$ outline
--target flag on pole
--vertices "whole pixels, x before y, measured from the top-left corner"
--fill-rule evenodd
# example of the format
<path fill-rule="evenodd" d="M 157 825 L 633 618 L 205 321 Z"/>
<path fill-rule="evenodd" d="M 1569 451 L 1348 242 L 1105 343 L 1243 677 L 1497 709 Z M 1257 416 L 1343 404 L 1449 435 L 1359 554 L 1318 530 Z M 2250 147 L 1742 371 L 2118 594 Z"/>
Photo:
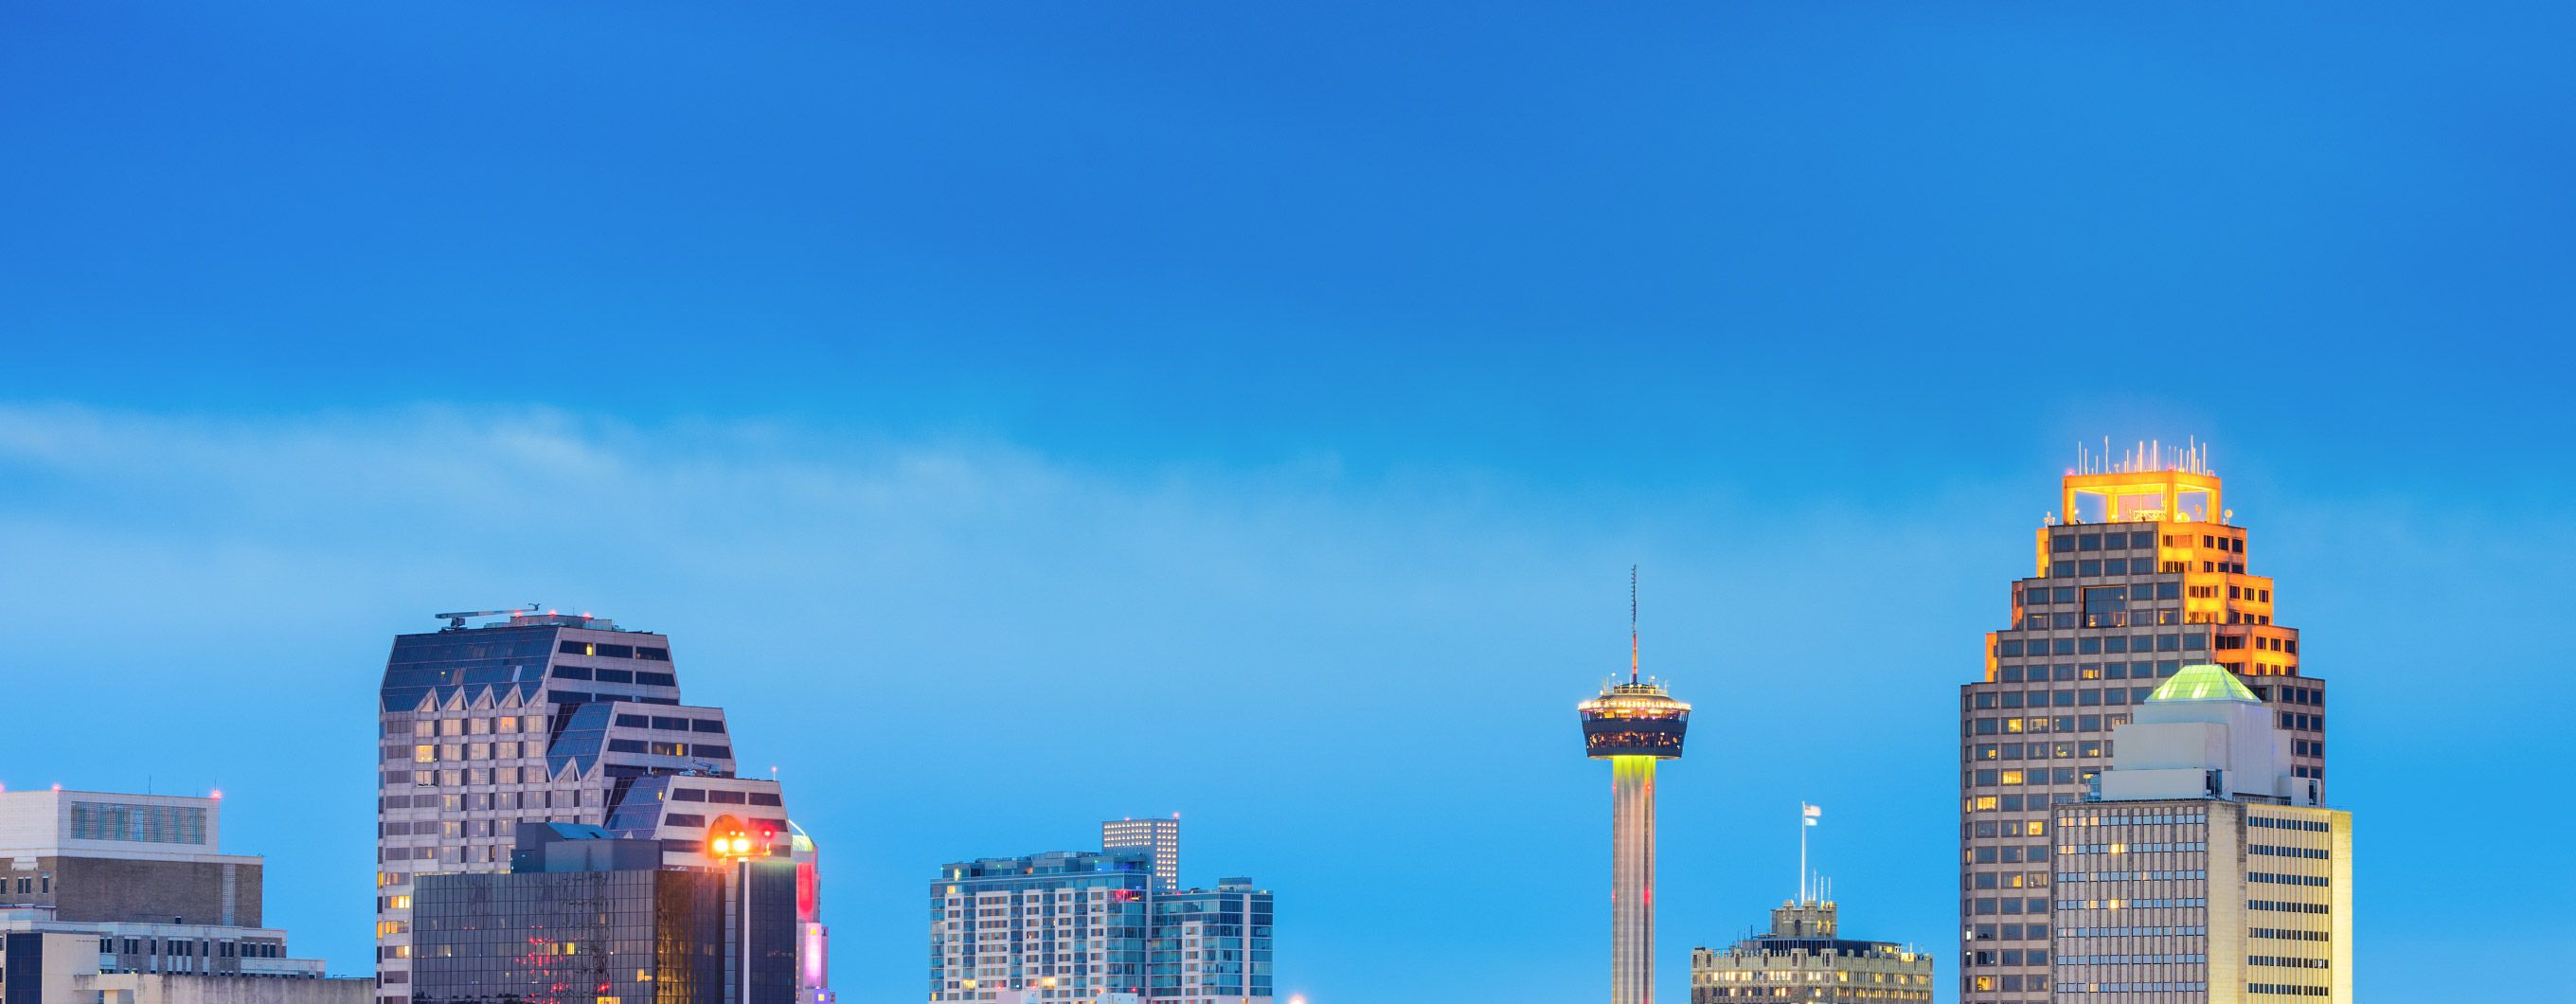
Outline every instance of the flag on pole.
<path fill-rule="evenodd" d="M 1821 812 L 1821 807 L 1817 805 L 1802 803 L 1803 826 L 1814 826 L 1818 825 Z"/>

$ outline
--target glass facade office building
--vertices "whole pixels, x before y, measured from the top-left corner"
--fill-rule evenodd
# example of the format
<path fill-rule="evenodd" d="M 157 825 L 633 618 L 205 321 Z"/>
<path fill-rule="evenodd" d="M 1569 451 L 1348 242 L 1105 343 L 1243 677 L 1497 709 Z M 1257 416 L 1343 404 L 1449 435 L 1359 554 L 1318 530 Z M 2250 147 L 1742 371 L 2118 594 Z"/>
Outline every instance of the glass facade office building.
<path fill-rule="evenodd" d="M 795 1000 L 794 872 L 790 862 L 761 862 L 734 873 L 689 868 L 425 875 L 415 891 L 412 995 L 424 1004 L 788 1004 Z M 734 886 L 748 877 L 747 898 Z"/>

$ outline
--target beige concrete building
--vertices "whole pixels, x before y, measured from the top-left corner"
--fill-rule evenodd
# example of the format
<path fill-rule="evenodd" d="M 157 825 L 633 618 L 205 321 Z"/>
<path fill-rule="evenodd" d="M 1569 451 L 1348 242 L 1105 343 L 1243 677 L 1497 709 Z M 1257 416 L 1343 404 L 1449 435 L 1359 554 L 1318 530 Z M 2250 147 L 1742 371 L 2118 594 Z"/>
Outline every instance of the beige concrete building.
<path fill-rule="evenodd" d="M 373 980 L 326 978 L 322 960 L 290 958 L 285 931 L 262 926 L 263 858 L 220 851 L 220 798 L 52 790 L 0 793 L 0 999 L 10 1004 L 369 1004 Z"/>
<path fill-rule="evenodd" d="M 2145 447 L 2115 461 L 2087 460 L 2062 480 L 2060 506 L 2034 530 L 2033 574 L 2011 584 L 2008 624 L 1987 636 L 1980 678 L 1960 688 L 1959 995 L 1960 1004 L 2034 1004 L 2051 999 L 2052 822 L 2060 809 L 2082 802 L 2118 747 L 2113 734 L 2157 686 L 2190 664 L 2216 663 L 2247 685 L 2285 732 L 2292 777 L 2324 783 L 2326 681 L 2304 674 L 2298 630 L 2275 623 L 2274 580 L 2250 573 L 2251 532 L 2236 522 L 2201 451 Z"/>
<path fill-rule="evenodd" d="M 2120 750 L 2098 779 L 2099 799 L 2056 811 L 2052 1000 L 2074 1004 L 2207 1004 L 2211 1002 L 2310 1001 L 2347 1004 L 2353 1000 L 2351 815 L 2322 805 L 2322 782 L 2294 775 L 2289 736 L 2249 688 L 2217 665 L 2195 665 L 2162 684 L 2114 736 Z"/>
<path fill-rule="evenodd" d="M 1935 961 L 1931 953 L 1895 943 L 1845 939 L 1840 934 L 1837 905 L 1830 901 L 1790 901 L 1772 910 L 1769 930 L 1720 949 L 1693 949 L 1690 1004 L 1735 1004 L 1749 1001 L 1854 1004 L 1885 1002 L 1931 1002 L 1934 998 Z"/>
<path fill-rule="evenodd" d="M 101 951 L 105 936 L 65 931 L 13 932 L 0 937 L 0 973 L 6 973 L 8 1001 L 38 1004 L 369 1004 L 375 991 L 372 978 L 323 977 L 316 962 L 310 972 L 142 972 L 112 969 L 114 954 Z"/>

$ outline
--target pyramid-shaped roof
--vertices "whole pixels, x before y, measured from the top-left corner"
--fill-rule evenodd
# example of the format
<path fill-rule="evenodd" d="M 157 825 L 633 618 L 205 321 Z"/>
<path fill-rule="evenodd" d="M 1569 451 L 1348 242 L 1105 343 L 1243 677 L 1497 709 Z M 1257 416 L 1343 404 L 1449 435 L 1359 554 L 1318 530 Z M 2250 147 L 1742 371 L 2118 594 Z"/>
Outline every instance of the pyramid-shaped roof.
<path fill-rule="evenodd" d="M 2259 699 L 2232 673 L 2218 665 L 2204 663 L 2184 667 L 2156 688 L 2148 697 L 2148 702 L 2237 700 L 2260 703 Z"/>

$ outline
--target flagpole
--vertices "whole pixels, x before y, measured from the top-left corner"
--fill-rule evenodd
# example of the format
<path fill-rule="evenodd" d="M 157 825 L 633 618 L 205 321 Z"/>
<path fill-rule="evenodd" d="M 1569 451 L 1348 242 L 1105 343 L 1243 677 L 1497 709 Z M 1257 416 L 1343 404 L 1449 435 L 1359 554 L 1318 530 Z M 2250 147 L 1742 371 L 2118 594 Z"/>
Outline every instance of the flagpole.
<path fill-rule="evenodd" d="M 1807 866 L 1808 853 L 1807 840 L 1807 821 L 1805 813 L 1806 804 L 1802 802 L 1801 809 L 1797 822 L 1800 838 L 1800 856 L 1798 894 L 1799 905 L 1803 906 L 1807 900 L 1807 883 L 1808 879 Z"/>

